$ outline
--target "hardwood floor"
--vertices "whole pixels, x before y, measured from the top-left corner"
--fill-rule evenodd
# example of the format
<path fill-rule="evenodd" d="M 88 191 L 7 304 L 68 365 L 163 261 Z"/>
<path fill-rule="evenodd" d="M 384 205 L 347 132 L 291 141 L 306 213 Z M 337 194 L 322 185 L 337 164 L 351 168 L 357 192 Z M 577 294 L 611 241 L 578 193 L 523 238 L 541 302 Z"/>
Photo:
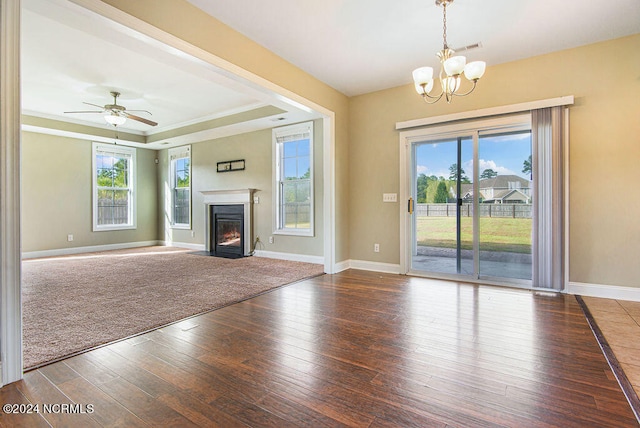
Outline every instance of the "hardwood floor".
<path fill-rule="evenodd" d="M 351 270 L 339 274 L 317 277 L 211 312 L 26 373 L 23 380 L 0 389 L 1 403 L 39 404 L 40 414 L 0 414 L 1 426 L 266 426 L 443 427 L 447 426 L 578 427 L 637 426 L 637 421 L 602 354 L 580 308 L 572 296 L 538 294 L 527 291 L 455 283 Z M 45 404 L 74 404 L 85 413 L 43 412 Z"/>

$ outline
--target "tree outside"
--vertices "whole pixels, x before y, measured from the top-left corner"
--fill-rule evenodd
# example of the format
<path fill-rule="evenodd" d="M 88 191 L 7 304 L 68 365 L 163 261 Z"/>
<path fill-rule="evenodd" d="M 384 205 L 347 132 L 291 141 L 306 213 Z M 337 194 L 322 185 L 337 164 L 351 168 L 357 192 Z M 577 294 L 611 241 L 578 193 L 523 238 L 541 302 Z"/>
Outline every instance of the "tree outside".
<path fill-rule="evenodd" d="M 490 168 L 486 168 L 488 169 L 483 170 L 482 174 L 480 175 L 480 179 L 489 179 L 494 178 L 498 176 L 498 173 L 492 169 Z"/>
<path fill-rule="evenodd" d="M 454 182 L 458 180 L 458 167 L 457 163 L 453 163 L 449 168 L 450 173 L 449 178 L 450 181 L 454 181 Z M 471 183 L 470 179 L 464 174 L 466 174 L 463 168 L 461 166 L 460 171 L 460 182 L 463 183 L 467 183 L 465 184 Z"/>
<path fill-rule="evenodd" d="M 417 203 L 427 203 L 427 190 L 429 183 L 429 178 L 423 173 L 418 176 L 417 181 L 417 190 L 416 199 Z"/>
<path fill-rule="evenodd" d="M 97 158 L 98 163 L 97 182 L 98 187 L 103 187 L 128 188 L 128 160 L 124 158 L 115 158 L 111 155 L 98 155 Z M 115 159 L 119 159 L 117 161 L 113 162 Z"/>
<path fill-rule="evenodd" d="M 530 176 L 530 180 L 532 177 L 532 157 L 533 156 L 529 155 L 528 159 L 524 160 L 523 162 L 523 166 L 522 173 L 528 173 Z"/>
<path fill-rule="evenodd" d="M 445 182 L 446 181 L 439 181 L 437 186 L 436 193 L 434 199 L 434 203 L 447 203 L 448 201 L 448 195 L 447 186 Z"/>

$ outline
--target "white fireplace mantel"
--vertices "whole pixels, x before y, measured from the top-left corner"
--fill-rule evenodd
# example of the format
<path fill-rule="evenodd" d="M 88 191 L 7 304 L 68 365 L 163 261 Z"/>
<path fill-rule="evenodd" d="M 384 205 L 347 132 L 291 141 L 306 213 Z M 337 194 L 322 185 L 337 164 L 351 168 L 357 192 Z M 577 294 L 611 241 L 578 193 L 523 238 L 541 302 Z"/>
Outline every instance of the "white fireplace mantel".
<path fill-rule="evenodd" d="M 245 256 L 251 255 L 251 245 L 253 241 L 252 210 L 253 198 L 253 194 L 257 189 L 247 189 L 223 190 L 212 190 L 199 192 L 204 196 L 205 220 L 205 243 L 207 251 L 211 251 L 211 206 L 218 205 L 244 205 L 244 247 L 243 251 Z"/>
<path fill-rule="evenodd" d="M 252 203 L 253 199 L 253 194 L 257 189 L 237 189 L 235 190 L 217 190 L 201 191 L 200 193 L 204 195 L 204 202 L 206 205 L 223 204 L 235 204 Z"/>

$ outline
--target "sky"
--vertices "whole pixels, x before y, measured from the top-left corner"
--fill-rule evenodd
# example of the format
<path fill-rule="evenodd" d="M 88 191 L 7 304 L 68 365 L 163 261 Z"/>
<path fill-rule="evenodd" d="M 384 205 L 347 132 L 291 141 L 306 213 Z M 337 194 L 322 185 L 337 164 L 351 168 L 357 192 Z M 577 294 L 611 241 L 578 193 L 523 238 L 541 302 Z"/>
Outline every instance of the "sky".
<path fill-rule="evenodd" d="M 479 175 L 484 169 L 491 168 L 500 175 L 517 175 L 530 180 L 530 174 L 522 173 L 523 163 L 531 155 L 531 142 L 530 133 L 525 133 L 497 136 L 480 137 L 478 150 L 479 164 Z M 416 162 L 418 174 L 424 173 L 428 176 L 434 175 L 438 177 L 442 176 L 448 179 L 450 172 L 448 167 L 457 162 L 457 143 L 455 139 L 451 139 L 434 143 L 422 143 L 416 146 Z M 466 176 L 472 179 L 473 169 L 472 161 L 473 157 L 473 148 L 472 139 L 463 140 L 461 162 Z"/>

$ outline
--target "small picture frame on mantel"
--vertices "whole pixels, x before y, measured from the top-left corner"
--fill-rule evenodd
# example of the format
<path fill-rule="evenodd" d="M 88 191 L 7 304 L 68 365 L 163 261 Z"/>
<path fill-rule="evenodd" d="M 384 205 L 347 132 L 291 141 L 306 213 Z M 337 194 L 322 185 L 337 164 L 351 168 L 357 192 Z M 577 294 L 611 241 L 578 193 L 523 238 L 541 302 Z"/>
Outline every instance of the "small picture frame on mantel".
<path fill-rule="evenodd" d="M 242 160 L 237 160 L 217 162 L 217 173 L 245 170 L 245 159 L 240 159 Z"/>

